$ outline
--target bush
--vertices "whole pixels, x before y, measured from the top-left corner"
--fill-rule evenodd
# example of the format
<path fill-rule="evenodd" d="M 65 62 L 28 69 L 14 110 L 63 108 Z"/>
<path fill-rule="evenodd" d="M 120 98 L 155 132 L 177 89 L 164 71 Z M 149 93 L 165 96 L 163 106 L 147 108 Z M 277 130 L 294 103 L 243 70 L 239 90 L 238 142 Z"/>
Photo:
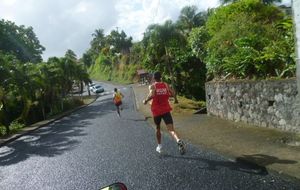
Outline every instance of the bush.
<path fill-rule="evenodd" d="M 226 6 L 222 6 L 216 10 L 214 14 L 210 16 L 206 24 L 206 28 L 211 38 L 206 44 L 207 52 L 205 59 L 208 71 L 208 75 L 217 78 L 225 78 L 229 76 L 233 78 L 258 78 L 281 77 L 290 77 L 295 76 L 294 44 L 293 29 L 291 19 L 285 17 L 284 13 L 278 8 L 272 5 L 266 5 L 256 0 L 243 0 Z M 194 44 L 193 48 L 196 49 Z"/>
<path fill-rule="evenodd" d="M 64 100 L 64 111 L 65 111 L 75 108 L 84 104 L 85 103 L 81 100 L 76 98 L 71 98 L 73 99 L 68 99 Z"/>
<path fill-rule="evenodd" d="M 16 121 L 13 121 L 10 125 L 9 127 L 11 132 L 11 133 L 15 133 L 19 131 L 21 129 L 25 127 L 25 125 L 20 123 Z"/>
<path fill-rule="evenodd" d="M 0 126 L 0 136 L 4 136 L 6 134 L 6 130 L 4 126 Z"/>
<path fill-rule="evenodd" d="M 112 81 L 122 83 L 132 83 L 136 75 L 136 71 L 139 65 L 135 64 L 129 63 L 130 59 L 129 59 L 128 55 L 116 56 L 110 57 L 112 56 L 105 56 L 100 54 L 96 61 L 89 69 L 89 73 L 92 79 L 97 80 Z M 109 60 L 113 60 L 113 65 L 109 64 Z"/>

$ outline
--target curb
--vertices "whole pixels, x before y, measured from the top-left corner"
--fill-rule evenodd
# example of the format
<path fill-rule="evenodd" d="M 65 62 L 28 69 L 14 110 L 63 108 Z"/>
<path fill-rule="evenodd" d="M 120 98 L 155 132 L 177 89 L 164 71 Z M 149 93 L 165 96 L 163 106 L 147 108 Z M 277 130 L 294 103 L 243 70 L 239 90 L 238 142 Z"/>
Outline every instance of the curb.
<path fill-rule="evenodd" d="M 135 91 L 133 86 L 131 84 L 130 88 L 131 87 L 133 93 L 134 99 L 135 100 L 134 107 L 135 111 L 138 111 L 139 109 L 138 101 L 136 95 Z"/>
<path fill-rule="evenodd" d="M 98 97 L 96 97 L 91 103 L 84 105 L 78 107 L 71 110 L 65 112 L 57 116 L 53 116 L 56 117 L 51 119 L 41 121 L 26 127 L 17 133 L 10 136 L 8 138 L 0 139 L 0 147 L 1 147 L 9 143 L 14 141 L 19 138 L 27 134 L 45 126 L 50 124 L 67 116 L 73 113 L 90 105 L 96 101 Z"/>

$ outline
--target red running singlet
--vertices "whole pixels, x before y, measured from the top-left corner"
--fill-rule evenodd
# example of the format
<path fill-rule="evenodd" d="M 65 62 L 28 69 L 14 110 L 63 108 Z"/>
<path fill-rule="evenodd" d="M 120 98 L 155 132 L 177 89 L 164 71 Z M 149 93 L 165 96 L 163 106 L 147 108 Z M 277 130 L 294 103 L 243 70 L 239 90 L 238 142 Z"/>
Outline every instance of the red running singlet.
<path fill-rule="evenodd" d="M 152 102 L 151 109 L 153 116 L 157 116 L 162 115 L 171 111 L 172 109 L 169 103 L 170 92 L 166 84 L 162 82 L 156 82 L 154 83 L 155 91 L 154 96 Z"/>

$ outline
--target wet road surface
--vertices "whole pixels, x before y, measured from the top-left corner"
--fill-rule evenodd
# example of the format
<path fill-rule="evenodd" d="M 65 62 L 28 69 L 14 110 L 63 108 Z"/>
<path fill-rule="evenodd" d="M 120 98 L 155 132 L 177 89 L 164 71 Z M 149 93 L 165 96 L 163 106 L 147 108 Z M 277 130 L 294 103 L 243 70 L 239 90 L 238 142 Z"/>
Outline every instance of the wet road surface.
<path fill-rule="evenodd" d="M 178 152 L 176 143 L 166 134 L 163 135 L 163 141 L 164 155 L 158 155 L 155 151 L 156 146 L 154 129 L 145 121 L 143 116 L 135 111 L 134 102 L 134 95 L 130 87 L 119 87 L 125 96 L 124 103 L 124 109 L 121 113 L 121 119 L 117 115 L 112 100 L 112 91 L 114 86 L 105 84 L 106 93 L 100 95 L 96 102 L 87 107 L 49 125 L 26 135 L 7 145 L 0 147 L 0 189 L 4 190 L 67 189 L 96 189 L 115 182 L 124 182 L 129 189 L 246 189 L 300 189 L 299 183 L 284 180 L 280 176 L 270 173 L 264 168 L 234 161 L 213 152 L 188 144 L 188 153 L 182 157 Z"/>

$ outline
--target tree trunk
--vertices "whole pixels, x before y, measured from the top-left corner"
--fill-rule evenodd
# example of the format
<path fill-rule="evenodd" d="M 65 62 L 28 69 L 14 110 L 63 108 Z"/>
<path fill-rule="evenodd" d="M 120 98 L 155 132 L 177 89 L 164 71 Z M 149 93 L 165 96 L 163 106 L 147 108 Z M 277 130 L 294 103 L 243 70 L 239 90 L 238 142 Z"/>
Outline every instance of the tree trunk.
<path fill-rule="evenodd" d="M 10 134 L 10 130 L 8 122 L 6 117 L 5 116 L 7 112 L 6 111 L 6 106 L 3 100 L 1 100 L 3 106 L 3 110 L 4 114 L 3 121 L 5 128 L 5 134 L 8 135 Z"/>
<path fill-rule="evenodd" d="M 63 96 L 64 92 L 62 91 L 61 104 L 61 111 L 65 110 L 64 109 L 63 102 L 64 98 L 64 94 Z"/>
<path fill-rule="evenodd" d="M 171 65 L 169 61 L 167 63 L 168 70 L 171 77 L 171 85 L 173 89 L 174 93 L 174 103 L 177 104 L 178 102 L 177 96 L 177 92 L 175 84 L 174 74 L 173 74 Z"/>
<path fill-rule="evenodd" d="M 82 99 L 83 89 L 83 81 L 80 81 L 80 93 Z"/>
<path fill-rule="evenodd" d="M 42 112 L 43 118 L 44 121 L 46 119 L 45 108 L 44 101 L 41 105 Z"/>
<path fill-rule="evenodd" d="M 91 95 L 90 90 L 88 85 L 87 84 L 87 89 L 89 97 Z"/>
<path fill-rule="evenodd" d="M 32 104 L 31 100 L 28 99 L 27 96 L 23 96 L 23 102 L 24 106 L 20 116 L 19 116 L 18 120 L 21 122 L 26 123 L 27 121 L 29 112 L 31 108 Z"/>
<path fill-rule="evenodd" d="M 167 59 L 167 68 L 169 72 L 169 74 L 171 78 L 171 85 L 173 89 L 174 93 L 174 103 L 177 104 L 178 102 L 177 96 L 177 92 L 175 84 L 175 79 L 172 66 L 169 59 L 170 58 L 169 51 L 168 53 L 166 46 L 165 48 Z"/>

